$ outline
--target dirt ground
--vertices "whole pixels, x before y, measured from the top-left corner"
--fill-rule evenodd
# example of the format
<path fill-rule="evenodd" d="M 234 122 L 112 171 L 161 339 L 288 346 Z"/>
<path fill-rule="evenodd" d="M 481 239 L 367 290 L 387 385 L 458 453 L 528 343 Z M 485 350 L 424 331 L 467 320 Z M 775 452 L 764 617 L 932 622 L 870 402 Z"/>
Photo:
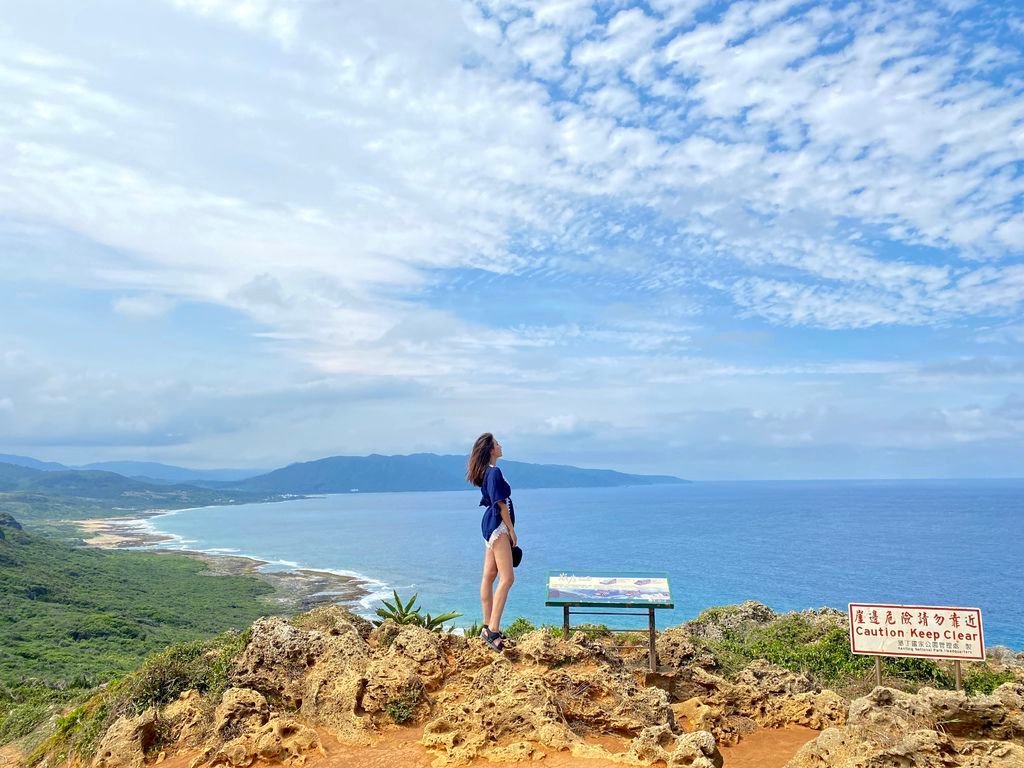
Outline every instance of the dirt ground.
<path fill-rule="evenodd" d="M 381 741 L 370 747 L 350 747 L 340 744 L 328 735 L 320 733 L 328 756 L 315 758 L 306 764 L 310 768 L 428 768 L 436 756 L 428 752 L 418 743 L 422 730 L 417 728 L 404 728 L 385 734 Z M 820 732 L 798 726 L 791 726 L 781 729 L 759 729 L 746 736 L 738 746 L 721 748 L 725 768 L 782 768 L 804 744 L 816 737 Z M 621 764 L 610 761 L 586 758 L 575 758 L 564 752 L 550 752 L 538 765 L 548 768 L 621 768 Z M 474 764 L 477 768 L 523 768 L 528 763 L 496 763 L 478 759 Z M 611 751 L 625 750 L 627 742 L 613 743 L 616 739 L 607 739 L 600 742 Z"/>
<path fill-rule="evenodd" d="M 422 734 L 421 728 L 400 728 L 385 734 L 378 743 L 369 747 L 355 747 L 343 745 L 323 730 L 319 733 L 328 755 L 312 757 L 306 764 L 307 768 L 430 768 L 434 755 L 426 751 L 418 742 Z M 759 729 L 750 734 L 737 746 L 722 748 L 725 768 L 782 768 L 803 745 L 817 736 L 819 732 L 798 726 L 789 726 L 782 729 Z M 621 764 L 605 760 L 577 758 L 563 752 L 553 752 L 546 755 L 539 765 L 549 768 L 621 768 Z M 23 756 L 13 747 L 0 747 L 0 768 L 21 768 Z M 159 763 L 160 768 L 188 768 L 196 754 L 189 752 L 176 754 Z M 525 763 L 494 763 L 478 759 L 474 764 L 477 768 L 524 768 Z M 610 737 L 598 741 L 612 752 L 626 749 L 626 741 Z"/>
<path fill-rule="evenodd" d="M 321 737 L 328 755 L 311 758 L 306 768 L 429 768 L 436 755 L 427 751 L 418 743 L 422 733 L 421 728 L 402 728 L 384 734 L 379 742 L 369 747 L 354 747 L 341 744 L 327 733 L 321 731 Z M 760 729 L 748 735 L 739 745 L 722 749 L 724 768 L 782 768 L 803 745 L 817 736 L 817 731 L 797 726 L 791 726 L 783 729 Z M 550 752 L 538 765 L 548 768 L 621 768 L 621 764 L 604 760 L 574 757 L 564 752 Z M 479 759 L 472 764 L 478 768 L 524 768 L 528 763 L 496 763 Z M 180 755 L 164 762 L 160 768 L 188 768 L 191 756 Z M 616 744 L 614 739 L 602 740 L 602 744 L 611 751 L 625 749 L 626 741 Z"/>

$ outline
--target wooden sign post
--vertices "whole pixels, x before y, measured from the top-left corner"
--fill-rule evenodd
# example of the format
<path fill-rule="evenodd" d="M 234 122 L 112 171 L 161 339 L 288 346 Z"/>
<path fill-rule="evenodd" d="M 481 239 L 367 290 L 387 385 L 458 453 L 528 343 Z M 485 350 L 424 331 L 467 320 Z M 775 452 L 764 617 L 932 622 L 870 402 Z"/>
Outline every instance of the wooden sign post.
<path fill-rule="evenodd" d="M 985 653 L 981 609 L 956 607 L 849 603 L 851 650 L 854 654 L 875 656 L 875 670 L 876 684 L 881 686 L 881 656 L 945 659 L 953 659 L 957 691 L 962 689 L 961 660 L 985 661 Z"/>

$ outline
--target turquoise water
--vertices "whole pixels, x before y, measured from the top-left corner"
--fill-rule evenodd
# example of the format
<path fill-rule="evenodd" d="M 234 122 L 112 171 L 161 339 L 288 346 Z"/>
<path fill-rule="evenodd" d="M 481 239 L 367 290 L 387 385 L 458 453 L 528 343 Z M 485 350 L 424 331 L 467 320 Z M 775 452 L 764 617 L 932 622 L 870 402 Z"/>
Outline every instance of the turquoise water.
<path fill-rule="evenodd" d="M 537 623 L 561 623 L 560 608 L 544 608 L 544 584 L 547 570 L 668 571 L 672 582 L 675 611 L 658 611 L 659 626 L 678 624 L 710 606 L 757 599 L 781 611 L 829 605 L 845 610 L 848 602 L 931 604 L 982 608 L 987 643 L 1024 648 L 1024 480 L 1004 481 L 920 481 L 696 483 L 688 485 L 516 491 L 517 531 L 526 555 L 510 597 L 505 622 L 522 615 Z M 479 618 L 479 582 L 483 553 L 476 491 L 335 495 L 279 503 L 205 508 L 152 518 L 151 526 L 179 538 L 163 546 L 245 555 L 271 562 L 270 568 L 312 568 L 356 574 L 370 581 L 374 596 L 362 606 L 369 612 L 393 588 L 406 597 L 417 591 L 426 611 L 462 611 L 465 625 Z"/>

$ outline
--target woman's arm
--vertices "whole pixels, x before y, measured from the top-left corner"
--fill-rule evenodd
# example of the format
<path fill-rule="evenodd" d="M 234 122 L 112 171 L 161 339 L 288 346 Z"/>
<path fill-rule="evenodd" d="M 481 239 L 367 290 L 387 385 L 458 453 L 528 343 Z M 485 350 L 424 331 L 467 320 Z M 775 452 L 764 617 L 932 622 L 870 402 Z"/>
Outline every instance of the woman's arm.
<path fill-rule="evenodd" d="M 497 503 L 502 521 L 509 530 L 511 545 L 516 547 L 517 543 L 517 537 L 510 517 L 507 503 L 504 501 L 499 501 Z"/>

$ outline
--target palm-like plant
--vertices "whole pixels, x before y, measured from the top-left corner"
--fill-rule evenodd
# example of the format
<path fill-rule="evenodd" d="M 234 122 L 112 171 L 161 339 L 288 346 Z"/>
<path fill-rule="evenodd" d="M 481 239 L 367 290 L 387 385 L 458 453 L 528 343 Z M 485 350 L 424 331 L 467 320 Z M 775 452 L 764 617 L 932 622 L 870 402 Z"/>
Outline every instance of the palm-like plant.
<path fill-rule="evenodd" d="M 379 626 L 386 620 L 391 620 L 400 625 L 414 625 L 423 627 L 434 632 L 442 631 L 444 623 L 459 617 L 463 614 L 456 612 L 448 612 L 435 617 L 428 613 L 424 616 L 420 614 L 420 607 L 414 607 L 419 593 L 413 595 L 407 602 L 403 602 L 394 589 L 393 591 L 394 602 L 383 600 L 384 606 L 375 610 L 380 619 L 373 621 L 374 625 Z"/>
<path fill-rule="evenodd" d="M 434 632 L 439 632 L 443 631 L 445 622 L 461 617 L 462 614 L 458 612 L 448 612 L 433 618 L 429 612 L 425 615 L 423 626 L 427 629 Z"/>

